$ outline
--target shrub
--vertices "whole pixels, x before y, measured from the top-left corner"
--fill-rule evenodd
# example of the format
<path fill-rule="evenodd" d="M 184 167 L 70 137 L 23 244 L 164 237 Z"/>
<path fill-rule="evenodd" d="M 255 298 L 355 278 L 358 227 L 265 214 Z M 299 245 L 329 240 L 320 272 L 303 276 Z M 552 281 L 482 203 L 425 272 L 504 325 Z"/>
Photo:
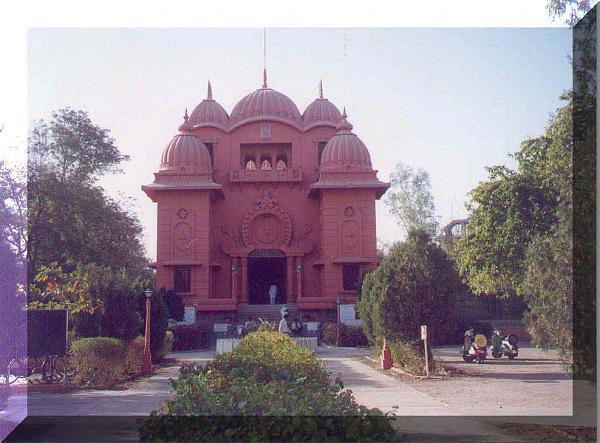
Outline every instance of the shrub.
<path fill-rule="evenodd" d="M 185 311 L 182 299 L 180 295 L 173 290 L 169 290 L 164 292 L 164 301 L 168 309 L 169 318 L 178 321 L 182 321 L 184 318 L 184 311 Z"/>
<path fill-rule="evenodd" d="M 174 339 L 174 335 L 172 331 L 167 331 L 163 340 L 163 344 L 157 356 L 156 355 L 157 360 L 162 360 L 167 354 L 173 350 Z"/>
<path fill-rule="evenodd" d="M 274 322 L 264 321 L 262 321 L 257 330 L 259 332 L 270 332 L 277 331 L 278 327 Z"/>
<path fill-rule="evenodd" d="M 332 383 L 324 367 L 310 350 L 300 347 L 291 337 L 275 332 L 254 332 L 247 335 L 233 352 L 219 355 L 204 367 L 191 366 L 182 368 L 178 380 L 172 381 L 174 395 L 164 405 L 161 417 L 155 415 L 143 424 L 140 436 L 142 440 L 197 441 L 266 441 L 303 440 L 322 441 L 337 437 L 343 441 L 358 440 L 388 440 L 396 437 L 388 418 L 376 409 L 369 409 L 357 404 L 350 391 L 344 390 L 341 380 Z M 188 421 L 186 415 L 214 416 L 212 417 L 196 417 Z"/>
<path fill-rule="evenodd" d="M 419 338 L 421 325 L 430 325 L 430 341 L 433 345 L 438 342 L 439 334 L 447 329 L 447 322 L 457 295 L 465 290 L 463 285 L 452 261 L 441 248 L 432 242 L 428 234 L 421 230 L 411 230 L 406 241 L 394 245 L 376 270 L 365 277 L 358 305 L 364 331 L 370 342 L 380 346 L 384 337 L 391 341 L 411 341 Z"/>
<path fill-rule="evenodd" d="M 401 341 L 389 342 L 388 345 L 390 349 L 394 366 L 399 368 L 412 375 L 426 375 L 425 366 L 424 348 L 423 341 L 417 341 L 409 342 Z M 428 350 L 429 367 L 430 371 L 434 371 L 436 367 L 435 361 L 431 352 L 431 349 Z"/>
<path fill-rule="evenodd" d="M 174 336 L 173 350 L 181 350 L 204 349 L 210 346 L 212 342 L 212 330 L 207 327 L 201 327 L 197 325 L 184 325 L 172 327 L 172 331 Z"/>
<path fill-rule="evenodd" d="M 368 346 L 369 344 L 368 340 L 364 333 L 362 327 L 343 324 L 340 324 L 340 346 L 352 347 L 361 346 Z M 337 334 L 337 323 L 325 323 L 322 328 L 322 342 L 327 344 L 334 345 L 336 344 Z"/>
<path fill-rule="evenodd" d="M 74 383 L 83 386 L 103 387 L 108 388 L 123 380 L 125 375 L 125 362 L 126 348 L 124 342 L 118 339 L 105 337 L 95 337 L 91 338 L 84 338 L 73 342 L 71 346 L 73 357 L 73 364 L 75 372 Z"/>
<path fill-rule="evenodd" d="M 144 357 L 144 353 L 145 341 L 143 336 L 139 336 L 127 343 L 127 346 L 124 365 L 126 375 L 130 377 L 135 377 L 141 374 L 141 370 L 143 362 Z"/>
<path fill-rule="evenodd" d="M 137 302 L 136 298 L 132 293 L 121 290 L 115 290 L 104 295 L 104 314 L 102 317 L 102 336 L 119 338 L 125 340 L 130 340 L 136 337 L 144 325 L 140 314 L 137 310 Z"/>

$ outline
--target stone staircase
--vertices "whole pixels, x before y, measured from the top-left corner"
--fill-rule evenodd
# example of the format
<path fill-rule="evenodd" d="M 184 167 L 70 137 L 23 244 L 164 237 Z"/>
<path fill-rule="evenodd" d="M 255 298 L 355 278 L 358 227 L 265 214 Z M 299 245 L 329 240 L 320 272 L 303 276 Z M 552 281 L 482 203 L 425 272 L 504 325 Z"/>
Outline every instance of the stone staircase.
<path fill-rule="evenodd" d="M 283 304 L 266 305 L 260 304 L 239 304 L 237 315 L 238 321 L 245 322 L 249 316 L 256 320 L 259 318 L 272 322 L 278 323 L 281 319 L 281 315 L 280 311 Z M 289 321 L 299 317 L 297 306 L 294 304 L 285 304 L 289 313 Z"/>

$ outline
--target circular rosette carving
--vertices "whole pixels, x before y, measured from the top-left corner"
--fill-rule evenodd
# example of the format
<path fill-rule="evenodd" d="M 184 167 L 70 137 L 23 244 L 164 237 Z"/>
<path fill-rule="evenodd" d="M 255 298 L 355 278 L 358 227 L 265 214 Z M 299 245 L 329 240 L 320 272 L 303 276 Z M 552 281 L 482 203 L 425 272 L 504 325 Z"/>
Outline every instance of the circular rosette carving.
<path fill-rule="evenodd" d="M 247 247 L 275 248 L 279 246 L 285 246 L 289 244 L 292 234 L 292 228 L 290 219 L 285 210 L 272 200 L 264 200 L 259 202 L 246 214 L 242 223 L 242 237 L 244 242 Z"/>

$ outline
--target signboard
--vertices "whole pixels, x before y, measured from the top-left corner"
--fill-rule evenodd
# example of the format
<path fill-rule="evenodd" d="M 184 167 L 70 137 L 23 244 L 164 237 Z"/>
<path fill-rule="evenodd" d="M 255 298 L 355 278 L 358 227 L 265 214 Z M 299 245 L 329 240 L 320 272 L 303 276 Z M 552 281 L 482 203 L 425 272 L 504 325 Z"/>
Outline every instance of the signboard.
<path fill-rule="evenodd" d="M 421 325 L 421 340 L 426 340 L 427 338 L 427 325 Z"/>
<path fill-rule="evenodd" d="M 28 357 L 39 358 L 49 355 L 66 356 L 67 326 L 68 317 L 67 310 L 28 310 L 27 315 L 28 343 Z"/>

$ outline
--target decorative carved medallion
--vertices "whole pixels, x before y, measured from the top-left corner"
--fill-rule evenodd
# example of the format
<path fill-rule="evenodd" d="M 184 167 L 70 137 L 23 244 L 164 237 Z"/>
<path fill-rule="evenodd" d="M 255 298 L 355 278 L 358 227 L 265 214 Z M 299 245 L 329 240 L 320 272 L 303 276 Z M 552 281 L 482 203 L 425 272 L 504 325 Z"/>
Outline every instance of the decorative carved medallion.
<path fill-rule="evenodd" d="M 356 209 L 352 206 L 347 206 L 344 210 L 344 215 L 349 218 L 354 217 L 356 214 Z"/>
<path fill-rule="evenodd" d="M 268 191 L 265 191 L 261 200 L 256 203 L 245 216 L 242 223 L 242 236 L 244 243 L 247 247 L 252 246 L 266 248 L 272 248 L 283 245 L 288 245 L 291 239 L 292 230 L 291 221 L 285 210 L 273 199 Z"/>
<path fill-rule="evenodd" d="M 186 219 L 188 216 L 189 214 L 186 208 L 180 208 L 177 212 L 177 217 L 182 220 Z"/>

